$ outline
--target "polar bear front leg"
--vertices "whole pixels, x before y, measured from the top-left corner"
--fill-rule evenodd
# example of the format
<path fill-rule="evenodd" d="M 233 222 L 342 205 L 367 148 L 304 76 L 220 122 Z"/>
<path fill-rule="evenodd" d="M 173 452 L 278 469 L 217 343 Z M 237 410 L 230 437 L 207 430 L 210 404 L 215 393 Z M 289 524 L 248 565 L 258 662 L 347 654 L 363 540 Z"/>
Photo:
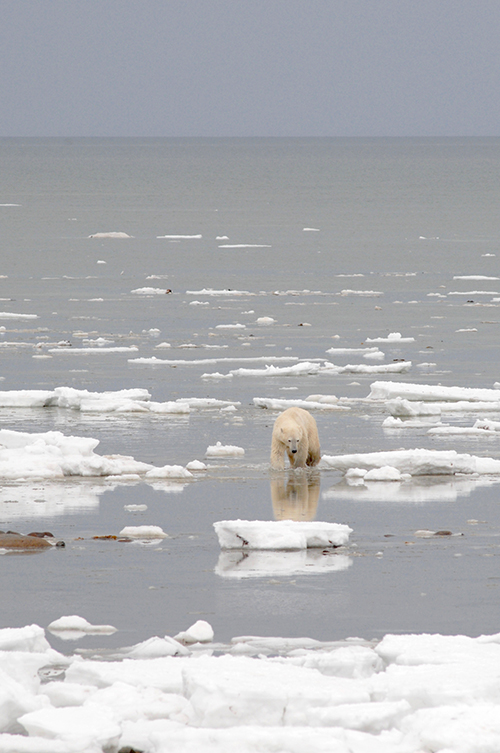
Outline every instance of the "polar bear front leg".
<path fill-rule="evenodd" d="M 284 446 L 277 446 L 273 443 L 271 451 L 271 455 L 270 462 L 273 469 L 282 471 L 285 467 L 284 450 Z"/>

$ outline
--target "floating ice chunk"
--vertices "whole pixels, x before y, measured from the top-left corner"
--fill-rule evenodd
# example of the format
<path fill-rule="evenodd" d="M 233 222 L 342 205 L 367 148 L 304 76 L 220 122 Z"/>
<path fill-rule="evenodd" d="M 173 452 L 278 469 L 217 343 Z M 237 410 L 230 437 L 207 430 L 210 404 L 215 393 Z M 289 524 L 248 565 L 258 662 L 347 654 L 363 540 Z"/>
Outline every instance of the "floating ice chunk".
<path fill-rule="evenodd" d="M 272 365 L 268 365 L 261 369 L 240 368 L 228 372 L 236 376 L 298 376 L 316 374 L 322 369 L 320 363 L 302 362 L 288 367 L 280 367 Z"/>
<path fill-rule="evenodd" d="M 371 353 L 379 353 L 381 352 L 377 346 L 372 347 L 352 348 L 344 348 L 332 347 L 325 351 L 327 353 L 333 355 L 342 355 L 361 354 L 364 356 Z"/>
<path fill-rule="evenodd" d="M 303 230 L 303 232 L 320 232 L 320 229 L 316 228 L 308 227 L 304 227 Z"/>
<path fill-rule="evenodd" d="M 222 289 L 216 289 L 207 288 L 196 291 L 187 290 L 186 293 L 187 295 L 208 296 L 254 296 L 257 294 L 244 290 Z"/>
<path fill-rule="evenodd" d="M 403 476 L 397 468 L 390 466 L 383 466 L 378 468 L 374 468 L 364 474 L 364 481 L 402 481 Z M 407 478 L 410 478 L 409 474 Z"/>
<path fill-rule="evenodd" d="M 468 401 L 475 402 L 482 401 L 486 402 L 490 401 L 499 403 L 500 395 L 498 389 L 458 387 L 450 387 L 439 385 L 431 385 L 384 381 L 372 383 L 369 398 L 379 400 L 388 400 L 398 397 L 416 401 L 424 400 L 429 402 L 434 401 Z"/>
<path fill-rule="evenodd" d="M 439 435 L 463 435 L 486 436 L 494 436 L 497 430 L 482 426 L 464 427 L 445 425 L 440 425 L 435 427 L 430 428 L 427 433 L 434 436 Z"/>
<path fill-rule="evenodd" d="M 401 362 L 379 365 L 367 365 L 363 364 L 347 365 L 339 369 L 339 373 L 364 373 L 368 374 L 385 373 L 406 373 L 412 368 L 412 361 L 401 361 Z"/>
<path fill-rule="evenodd" d="M 220 408 L 231 405 L 236 406 L 242 405 L 237 401 L 231 401 L 212 398 L 193 398 L 179 398 L 178 402 L 188 405 L 191 409 L 209 409 Z"/>
<path fill-rule="evenodd" d="M 218 248 L 238 249 L 239 248 L 270 248 L 273 246 L 266 244 L 221 244 Z"/>
<path fill-rule="evenodd" d="M 246 328 L 246 325 L 240 323 L 237 323 L 233 324 L 222 324 L 216 325 L 215 329 L 241 329 Z"/>
<path fill-rule="evenodd" d="M 260 325 L 270 325 L 276 322 L 276 321 L 273 317 L 267 316 L 262 316 L 264 317 L 259 317 L 256 319 L 256 323 Z"/>
<path fill-rule="evenodd" d="M 335 553 L 327 556 L 323 550 L 315 548 L 290 551 L 260 551 L 256 550 L 246 551 L 243 558 L 240 550 L 224 550 L 220 553 L 218 561 L 214 570 L 217 575 L 224 578 L 239 579 L 258 577 L 271 577 L 316 574 L 343 571 L 352 565 L 352 559 L 348 556 Z"/>
<path fill-rule="evenodd" d="M 10 391 L 0 391 L 0 407 L 57 407 L 96 413 L 117 412 L 138 412 L 171 413 L 181 414 L 190 412 L 189 406 L 186 402 L 178 401 L 169 401 L 164 403 L 152 402 L 148 391 L 140 388 L 100 393 L 66 387 L 60 387 L 52 391 L 32 390 Z"/>
<path fill-rule="evenodd" d="M 48 349 L 50 353 L 81 355 L 109 354 L 130 352 L 134 352 L 138 351 L 138 347 L 134 345 L 129 346 L 96 347 L 62 347 L 50 348 Z M 59 346 L 67 346 L 69 343 L 60 343 Z"/>
<path fill-rule="evenodd" d="M 500 278 L 498 277 L 493 276 L 477 275 L 456 275 L 451 279 L 473 280 L 499 280 Z"/>
<path fill-rule="evenodd" d="M 441 421 L 434 421 L 414 419 L 407 419 L 403 420 L 397 417 L 389 416 L 382 423 L 383 428 L 396 429 L 419 428 L 428 428 L 439 425 Z"/>
<path fill-rule="evenodd" d="M 312 398 L 322 396 L 312 396 L 303 400 L 299 399 L 262 398 L 253 398 L 253 402 L 258 407 L 281 411 L 289 407 L 301 407 L 310 410 L 351 410 L 350 406 L 339 405 L 333 402 L 324 401 L 320 400 L 316 401 Z"/>
<path fill-rule="evenodd" d="M 125 537 L 141 539 L 158 539 L 167 538 L 168 536 L 161 527 L 152 525 L 144 525 L 142 526 L 125 526 L 119 533 L 119 535 Z"/>
<path fill-rule="evenodd" d="M 186 466 L 186 468 L 190 471 L 203 471 L 207 470 L 207 468 L 206 464 L 202 462 L 197 460 L 194 460 L 189 462 Z"/>
<path fill-rule="evenodd" d="M 187 235 L 171 235 L 173 234 L 169 235 L 157 236 L 157 239 L 169 239 L 174 240 L 195 239 L 200 239 L 202 238 L 202 234 Z"/>
<path fill-rule="evenodd" d="M 220 441 L 219 441 L 214 445 L 207 447 L 206 453 L 205 453 L 207 457 L 219 457 L 242 456 L 245 454 L 245 450 L 240 447 L 232 445 L 222 445 Z"/>
<path fill-rule="evenodd" d="M 453 450 L 441 451 L 422 449 L 412 449 L 337 456 L 322 455 L 321 463 L 334 468 L 345 471 L 351 468 L 364 468 L 368 470 L 390 466 L 397 468 L 400 472 L 414 476 L 419 475 L 489 474 L 495 475 L 500 474 L 500 460 L 496 459 L 465 454 L 460 454 Z"/>
<path fill-rule="evenodd" d="M 33 314 L 27 314 L 8 312 L 0 312 L 0 319 L 22 320 L 26 319 L 37 319 L 39 315 Z"/>
<path fill-rule="evenodd" d="M 118 231 L 112 231 L 110 232 L 100 232 L 90 235 L 89 238 L 98 239 L 126 239 L 134 237 L 124 232 Z"/>
<path fill-rule="evenodd" d="M 213 365 L 224 362 L 238 362 L 242 363 L 255 362 L 273 362 L 298 361 L 298 357 L 294 356 L 266 356 L 244 357 L 226 357 L 214 358 L 192 359 L 159 359 L 154 356 L 149 358 L 142 358 L 128 359 L 132 363 L 177 366 L 186 366 Z"/>
<path fill-rule="evenodd" d="M 184 656 L 189 655 L 189 650 L 177 640 L 168 636 L 161 638 L 156 636 L 146 640 L 129 648 L 125 655 L 133 659 L 153 659 L 168 656 Z"/>
<path fill-rule="evenodd" d="M 192 625 L 185 631 L 178 633 L 173 639 L 183 644 L 204 643 L 208 643 L 214 640 L 214 632 L 212 626 L 207 622 L 203 620 L 199 620 Z"/>
<path fill-rule="evenodd" d="M 466 296 L 471 297 L 469 296 L 488 295 L 498 295 L 498 291 L 492 291 L 494 290 L 487 291 L 475 290 L 470 291 L 452 291 L 448 292 L 448 296 Z"/>
<path fill-rule="evenodd" d="M 163 342 L 156 345 L 155 348 L 161 348 L 165 349 L 167 348 L 171 348 L 171 344 L 167 342 Z"/>
<path fill-rule="evenodd" d="M 366 338 L 366 342 L 381 342 L 394 344 L 414 342 L 416 338 L 412 337 L 404 337 L 398 332 L 392 332 L 386 337 Z"/>
<path fill-rule="evenodd" d="M 427 416 L 432 415 L 441 415 L 441 409 L 439 406 L 422 402 L 410 402 L 410 401 L 400 397 L 396 397 L 396 398 L 387 402 L 386 406 L 392 416 L 403 417 Z"/>
<path fill-rule="evenodd" d="M 361 290 L 344 289 L 338 294 L 344 296 L 355 296 L 378 297 L 383 295 L 384 293 L 380 291 L 366 290 Z M 368 337 L 366 341 L 369 341 Z"/>
<path fill-rule="evenodd" d="M 94 449 L 100 443 L 97 439 L 66 436 L 59 432 L 51 432 L 30 434 L 0 429 L 0 477 L 12 479 L 45 478 L 62 478 L 66 476 L 123 476 L 131 473 L 142 474 L 154 467 L 149 464 L 139 462 L 128 456 L 100 456 L 94 453 Z"/>
<path fill-rule="evenodd" d="M 124 509 L 130 512 L 142 512 L 148 509 L 148 506 L 145 504 L 131 504 L 127 505 L 124 505 Z"/>
<path fill-rule="evenodd" d="M 94 625 L 90 623 L 83 617 L 76 615 L 64 616 L 57 619 L 50 623 L 47 628 L 52 633 L 67 633 L 73 639 L 72 633 L 97 635 L 100 634 L 109 635 L 114 633 L 118 630 L 110 625 Z"/>
<path fill-rule="evenodd" d="M 312 394 L 304 399 L 308 402 L 313 402 L 322 404 L 327 405 L 336 405 L 340 400 L 334 395 Z"/>
<path fill-rule="evenodd" d="M 148 287 L 143 287 L 141 288 L 134 289 L 130 292 L 133 294 L 144 295 L 162 295 L 166 294 L 170 292 L 170 290 L 158 288 Z"/>
<path fill-rule="evenodd" d="M 233 378 L 233 374 L 229 373 L 228 374 L 224 374 L 220 372 L 213 372 L 211 373 L 203 373 L 200 378 L 203 379 L 211 379 L 218 380 L 231 379 Z"/>
<path fill-rule="evenodd" d="M 182 466 L 178 465 L 166 465 L 162 467 L 154 467 L 145 474 L 145 480 L 165 478 L 194 478 L 191 472 Z"/>
<path fill-rule="evenodd" d="M 286 520 L 280 521 L 260 521 L 235 520 L 231 521 L 217 521 L 213 525 L 222 549 L 289 550 L 297 550 L 309 548 L 339 546 L 346 544 L 352 531 L 347 525 L 321 522 L 303 522 Z"/>

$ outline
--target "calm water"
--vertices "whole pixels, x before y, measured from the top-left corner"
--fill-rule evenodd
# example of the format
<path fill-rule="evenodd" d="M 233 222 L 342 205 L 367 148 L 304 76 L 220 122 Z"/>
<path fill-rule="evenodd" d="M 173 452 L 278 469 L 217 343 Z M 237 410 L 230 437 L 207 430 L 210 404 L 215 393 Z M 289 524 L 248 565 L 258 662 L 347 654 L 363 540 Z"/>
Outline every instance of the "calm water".
<path fill-rule="evenodd" d="M 183 629 L 200 617 L 209 620 L 221 641 L 238 634 L 301 635 L 327 639 L 358 635 L 371 639 L 390 631 L 498 632 L 498 574 L 500 522 L 497 486 L 470 479 L 417 481 L 404 491 L 383 483 L 363 495 L 353 493 L 334 471 L 321 470 L 316 519 L 348 523 L 354 529 L 347 567 L 331 572 L 238 579 L 226 575 L 211 523 L 221 519 L 272 519 L 274 515 L 267 463 L 274 413 L 253 406 L 253 397 L 305 397 L 313 392 L 351 398 L 367 397 L 371 382 L 391 376 L 241 377 L 217 381 L 200 378 L 207 372 L 226 372 L 244 364 L 158 366 L 130 363 L 133 356 L 183 359 L 277 356 L 326 359 L 329 347 L 359 348 L 367 339 L 398 331 L 416 341 L 383 348 L 387 363 L 402 358 L 413 361 L 411 371 L 392 380 L 489 388 L 500 379 L 498 359 L 500 280 L 453 277 L 497 277 L 500 271 L 500 139 L 169 139 L 5 140 L 0 141 L 0 311 L 38 315 L 38 319 L 4 320 L 0 358 L 1 389 L 10 390 L 70 386 L 98 391 L 144 386 L 156 401 L 196 396 L 240 401 L 238 412 L 202 411 L 185 416 L 134 415 L 100 416 L 58 409 L 0 410 L 0 427 L 33 432 L 51 430 L 100 439 L 99 452 L 127 454 L 157 465 L 203 460 L 207 446 L 218 441 L 245 447 L 245 459 L 220 462 L 202 478 L 181 488 L 78 480 L 62 484 L 25 484 L 4 487 L 0 503 L 2 529 L 49 530 L 67 542 L 66 549 L 35 555 L 4 555 L 0 625 L 46 624 L 64 614 L 79 614 L 96 623 L 111 623 L 120 629 L 112 638 L 87 639 L 78 645 L 122 645 Z M 500 457 L 500 439 L 432 438 L 424 430 L 383 431 L 384 410 L 355 402 L 351 411 L 316 415 L 323 449 L 326 455 L 423 446 Z M 91 536 L 117 533 L 124 525 L 159 524 L 171 537 L 155 548 L 94 540 Z M 79 348 L 100 337 L 139 349 L 136 353 L 105 354 L 49 353 L 50 346 L 66 339 Z M 417 528 L 449 529 L 466 535 L 440 540 L 414 539 Z M 119 230 L 134 237 L 124 240 L 90 240 L 90 234 Z M 130 292 L 143 287 L 171 289 L 172 294 L 145 296 Z M 212 288 L 239 291 L 237 295 L 211 296 L 195 291 Z M 366 362 L 359 355 L 331 356 L 337 364 Z M 476 416 L 457 415 L 451 421 L 468 427 Z M 147 511 L 132 513 L 124 507 L 144 503 Z M 245 329 L 216 329 L 220 324 L 245 324 Z M 273 317 L 274 325 L 255 324 L 258 317 Z M 175 240 L 164 235 L 203 236 Z"/>

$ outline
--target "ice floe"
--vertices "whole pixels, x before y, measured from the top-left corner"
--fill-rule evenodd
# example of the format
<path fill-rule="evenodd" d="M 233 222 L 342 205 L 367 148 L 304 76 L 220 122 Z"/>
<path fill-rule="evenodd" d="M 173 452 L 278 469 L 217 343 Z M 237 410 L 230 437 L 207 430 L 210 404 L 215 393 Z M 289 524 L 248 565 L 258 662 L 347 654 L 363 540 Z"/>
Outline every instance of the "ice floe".
<path fill-rule="evenodd" d="M 223 445 L 219 440 L 215 445 L 211 445 L 207 447 L 205 455 L 208 457 L 234 457 L 243 456 L 245 452 L 244 448 L 232 445 Z"/>
<path fill-rule="evenodd" d="M 479 474 L 487 474 L 496 475 L 500 474 L 500 460 L 493 458 L 483 457 L 467 454 L 460 454 L 453 450 L 410 449 L 334 456 L 322 454 L 321 465 L 341 470 L 345 472 L 352 468 L 359 468 L 369 470 L 387 467 L 396 468 L 399 472 L 413 476 L 430 475 Z"/>
<path fill-rule="evenodd" d="M 134 473 L 145 473 L 153 467 L 149 464 L 142 463 L 125 456 L 99 456 L 93 452 L 99 443 L 97 439 L 68 436 L 56 431 L 31 434 L 3 429 L 0 433 L 0 477 L 5 479 L 36 478 L 62 478 L 66 476 L 107 476 Z"/>
<path fill-rule="evenodd" d="M 140 288 L 134 289 L 130 292 L 133 294 L 142 295 L 163 295 L 171 292 L 170 289 L 157 288 L 149 287 L 144 287 Z"/>
<path fill-rule="evenodd" d="M 100 393 L 68 387 L 59 387 L 52 390 L 18 390 L 0 391 L 0 408 L 28 408 L 51 407 L 64 408 L 83 412 L 96 413 L 106 413 L 110 412 L 125 413 L 141 413 L 139 412 L 185 414 L 190 412 L 189 402 L 183 400 L 169 401 L 162 403 L 151 401 L 151 395 L 146 389 L 140 388 L 127 389 Z"/>
<path fill-rule="evenodd" d="M 287 367 L 279 367 L 271 365 L 266 366 L 262 369 L 254 369 L 242 368 L 229 371 L 236 376 L 296 376 L 326 374 L 337 374 L 352 373 L 367 374 L 390 373 L 405 373 L 411 369 L 412 365 L 412 361 L 404 361 L 396 363 L 381 365 L 349 364 L 342 367 L 337 366 L 328 362 L 320 363 L 308 361 L 304 361 Z"/>
<path fill-rule="evenodd" d="M 205 288 L 196 291 L 188 290 L 186 291 L 186 295 L 209 296 L 219 297 L 220 296 L 255 296 L 256 294 L 249 291 L 243 290 L 223 289 L 219 289 Z"/>
<path fill-rule="evenodd" d="M 208 643 L 214 640 L 214 632 L 212 626 L 204 620 L 199 620 L 191 626 L 186 631 L 182 631 L 174 636 L 174 640 L 187 645 L 198 643 Z"/>
<path fill-rule="evenodd" d="M 301 407 L 310 410 L 318 409 L 321 410 L 351 410 L 351 407 L 339 403 L 338 398 L 332 399 L 331 402 L 311 399 L 313 398 L 299 399 L 263 398 L 256 397 L 252 399 L 256 406 L 273 410 L 284 410 L 290 407 Z M 312 396 L 320 398 L 320 396 Z"/>
<path fill-rule="evenodd" d="M 171 235 L 173 234 L 169 235 L 157 236 L 158 239 L 183 240 L 186 239 L 201 239 L 203 235 L 199 234 L 189 235 Z"/>
<path fill-rule="evenodd" d="M 124 232 L 118 231 L 112 231 L 110 232 L 100 232 L 90 235 L 89 238 L 96 239 L 128 239 L 134 237 Z"/>
<path fill-rule="evenodd" d="M 47 627 L 50 632 L 59 636 L 60 638 L 68 640 L 76 640 L 84 635 L 109 635 L 114 633 L 118 630 L 114 626 L 108 625 L 93 625 L 84 618 L 77 615 L 64 616 L 51 622 Z"/>
<path fill-rule="evenodd" d="M 167 538 L 167 535 L 161 527 L 152 525 L 143 525 L 139 526 L 126 526 L 119 532 L 119 536 L 138 539 L 160 539 Z"/>
<path fill-rule="evenodd" d="M 366 342 L 388 343 L 390 344 L 408 343 L 416 341 L 414 337 L 404 337 L 398 332 L 391 332 L 388 336 L 384 337 L 366 338 Z"/>
<path fill-rule="evenodd" d="M 369 398 L 376 400 L 391 400 L 397 398 L 402 398 L 408 401 L 447 402 L 490 403 L 500 403 L 500 391 L 496 389 L 460 387 L 438 385 L 416 384 L 385 381 L 372 383 Z"/>
<path fill-rule="evenodd" d="M 500 748 L 499 696 L 497 691 L 500 639 L 498 635 L 467 636 L 430 634 L 386 635 L 378 644 L 358 639 L 325 643 L 308 638 L 238 636 L 225 646 L 210 642 L 211 625 L 200 621 L 183 632 L 187 636 L 206 640 L 184 645 L 170 636 L 156 637 L 124 649 L 104 661 L 75 654 L 64 656 L 50 647 L 42 628 L 36 625 L 0 630 L 0 668 L 2 676 L 0 751 L 7 753 L 94 753 L 116 750 L 188 753 L 194 751 L 258 753 L 320 751 L 331 753 L 419 753 L 432 750 L 461 752 L 496 751 Z"/>
<path fill-rule="evenodd" d="M 26 314 L 10 312 L 0 312 L 0 319 L 17 320 L 24 320 L 37 319 L 39 315 L 35 314 Z"/>
<path fill-rule="evenodd" d="M 213 525 L 222 549 L 290 550 L 313 548 L 337 547 L 347 544 L 352 529 L 348 525 L 316 521 L 301 521 L 281 520 L 277 521 L 245 520 L 216 521 Z"/>

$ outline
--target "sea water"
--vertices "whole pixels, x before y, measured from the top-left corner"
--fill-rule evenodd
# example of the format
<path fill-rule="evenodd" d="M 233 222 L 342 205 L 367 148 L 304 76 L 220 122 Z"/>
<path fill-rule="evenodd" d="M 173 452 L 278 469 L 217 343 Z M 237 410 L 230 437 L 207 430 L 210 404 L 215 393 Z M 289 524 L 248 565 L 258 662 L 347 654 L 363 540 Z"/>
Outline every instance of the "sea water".
<path fill-rule="evenodd" d="M 100 392 L 145 387 L 158 402 L 196 397 L 231 401 L 236 409 L 205 408 L 183 415 L 140 413 L 90 413 L 58 408 L 0 408 L 0 428 L 33 433 L 51 431 L 99 439 L 99 453 L 128 455 L 157 466 L 203 460 L 209 467 L 190 482 L 86 479 L 5 483 L 0 504 L 2 530 L 51 530 L 67 547 L 34 555 L 12 553 L 2 557 L 1 626 L 46 625 L 60 616 L 75 614 L 119 629 L 111 637 L 85 638 L 81 646 L 131 644 L 155 635 L 173 635 L 199 618 L 209 621 L 219 641 L 240 634 L 306 636 L 327 640 L 356 635 L 369 639 L 400 632 L 485 633 L 498 631 L 498 538 L 500 531 L 497 478 L 421 477 L 409 484 L 381 482 L 350 486 L 339 472 L 322 466 L 306 493 L 289 472 L 284 473 L 285 502 L 274 506 L 268 453 L 277 410 L 258 408 L 253 398 L 302 399 L 312 394 L 336 395 L 348 410 L 315 411 L 323 453 L 334 455 L 404 448 L 448 449 L 500 458 L 500 436 L 428 435 L 426 424 L 392 431 L 381 426 L 388 415 L 384 407 L 364 401 L 375 379 L 491 389 L 497 380 L 500 290 L 498 222 L 500 139 L 0 139 L 0 327 L 0 390 L 50 390 L 62 386 Z M 239 578 L 223 559 L 212 524 L 221 519 L 273 520 L 277 515 L 348 524 L 354 531 L 337 568 L 296 573 L 291 566 Z M 322 372 L 302 375 L 230 374 L 237 370 L 303 362 L 385 366 L 412 361 L 408 371 L 399 373 Z M 169 537 L 151 546 L 93 537 L 115 536 L 127 525 L 160 525 Z M 244 448 L 245 456 L 207 460 L 206 449 L 217 442 Z M 459 535 L 424 539 L 414 535 L 419 529 L 446 530 Z M 383 355 L 377 361 L 351 349 L 373 348 L 378 337 Z M 447 423 L 468 427 L 476 417 L 459 411 Z M 102 233 L 120 233 L 130 237 L 90 237 Z"/>

